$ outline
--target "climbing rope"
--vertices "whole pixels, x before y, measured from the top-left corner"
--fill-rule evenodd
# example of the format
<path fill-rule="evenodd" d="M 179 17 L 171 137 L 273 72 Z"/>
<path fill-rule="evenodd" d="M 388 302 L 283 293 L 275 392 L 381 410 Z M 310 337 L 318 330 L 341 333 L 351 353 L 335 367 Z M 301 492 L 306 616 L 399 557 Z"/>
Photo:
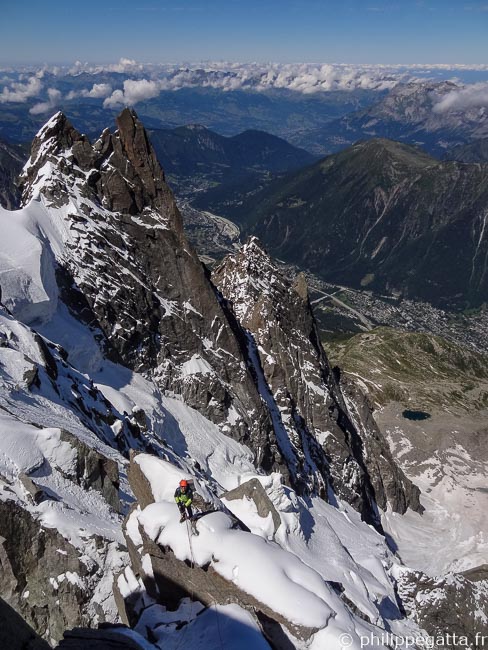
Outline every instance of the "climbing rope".
<path fill-rule="evenodd" d="M 187 532 L 189 544 L 191 560 L 191 569 L 193 569 L 195 564 L 194 557 L 193 548 L 191 539 L 192 537 L 191 528 L 191 524 L 188 518 L 186 518 L 186 522 Z"/>
<path fill-rule="evenodd" d="M 188 625 L 191 623 L 193 615 L 194 599 L 194 593 L 193 582 L 194 581 L 190 580 L 191 588 L 191 596 L 190 611 L 188 619 L 189 619 L 184 627 L 177 644 L 172 650 L 179 650 L 183 643 L 186 637 L 188 630 Z M 193 570 L 195 564 L 192 544 L 191 537 L 190 523 L 187 517 L 185 521 L 186 525 L 189 544 L 191 561 L 191 569 Z"/>
<path fill-rule="evenodd" d="M 217 610 L 217 604 L 215 600 L 215 598 L 213 602 L 216 616 L 217 626 L 220 643 L 222 650 L 224 650 L 224 647 L 221 633 L 219 617 L 219 614 Z"/>
<path fill-rule="evenodd" d="M 187 531 L 189 543 L 191 560 L 191 567 L 193 570 L 195 564 L 192 541 L 192 534 L 191 532 L 192 528 L 191 523 L 188 519 L 186 520 L 187 526 Z M 220 625 L 220 617 L 219 613 L 217 609 L 217 603 L 213 597 L 212 597 L 216 618 L 218 632 L 221 650 L 225 650 L 224 647 Z M 193 582 L 192 584 L 192 604 L 193 602 L 194 593 L 193 588 Z"/>
<path fill-rule="evenodd" d="M 179 650 L 185 638 L 188 629 L 188 625 L 192 618 L 194 602 L 194 589 L 193 582 L 191 579 L 191 600 L 189 621 L 185 627 L 185 629 L 182 633 L 178 643 L 173 650 Z M 218 604 L 210 592 L 207 592 L 213 602 L 212 603 L 215 611 L 218 634 L 221 650 L 225 650 L 222 635 L 220 624 L 220 616 L 217 607 Z M 187 517 L 186 521 L 187 533 L 189 545 L 191 562 L 190 563 L 192 571 L 195 566 L 195 561 L 192 540 L 192 528 L 190 520 Z"/>

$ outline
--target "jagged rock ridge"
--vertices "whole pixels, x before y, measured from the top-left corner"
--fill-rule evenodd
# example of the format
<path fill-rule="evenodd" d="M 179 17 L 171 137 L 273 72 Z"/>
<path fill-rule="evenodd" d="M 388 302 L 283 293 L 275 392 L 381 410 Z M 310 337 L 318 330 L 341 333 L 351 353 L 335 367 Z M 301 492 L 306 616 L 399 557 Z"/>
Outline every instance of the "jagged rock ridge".
<path fill-rule="evenodd" d="M 360 392 L 344 392 L 331 369 L 320 341 L 318 329 L 310 304 L 304 275 L 299 275 L 293 284 L 281 273 L 261 247 L 256 238 L 251 238 L 237 254 L 227 257 L 212 275 L 212 279 L 227 300 L 247 334 L 250 357 L 255 360 L 255 371 L 264 386 L 261 392 L 265 395 L 274 418 L 275 430 L 281 431 L 284 448 L 297 477 L 307 484 L 312 476 L 323 489 L 329 478 L 335 491 L 359 509 L 369 519 L 375 521 L 373 502 L 386 509 L 388 502 L 395 511 L 404 512 L 409 506 L 419 510 L 418 492 L 397 467 L 371 415 L 371 410 Z"/>

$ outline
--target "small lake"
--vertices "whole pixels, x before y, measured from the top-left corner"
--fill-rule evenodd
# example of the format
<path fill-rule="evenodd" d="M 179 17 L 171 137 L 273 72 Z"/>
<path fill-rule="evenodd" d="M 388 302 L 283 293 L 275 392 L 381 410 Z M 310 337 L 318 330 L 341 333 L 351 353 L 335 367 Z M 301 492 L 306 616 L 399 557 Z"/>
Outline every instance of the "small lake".
<path fill-rule="evenodd" d="M 431 416 L 428 412 L 411 410 L 405 410 L 402 412 L 402 416 L 407 419 L 417 421 L 425 420 L 431 417 Z"/>

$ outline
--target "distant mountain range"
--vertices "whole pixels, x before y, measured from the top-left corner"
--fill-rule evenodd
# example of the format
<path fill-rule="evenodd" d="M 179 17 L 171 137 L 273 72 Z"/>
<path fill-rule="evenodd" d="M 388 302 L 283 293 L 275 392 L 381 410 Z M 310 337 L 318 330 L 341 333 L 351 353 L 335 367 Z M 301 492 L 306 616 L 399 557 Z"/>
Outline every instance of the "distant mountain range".
<path fill-rule="evenodd" d="M 231 136 L 250 129 L 265 131 L 289 140 L 296 146 L 302 146 L 301 141 L 304 134 L 324 128 L 327 124 L 351 112 L 366 108 L 383 96 L 385 91 L 362 89 L 335 91 L 325 93 L 305 94 L 284 89 L 277 89 L 267 92 L 232 90 L 225 91 L 209 87 L 197 87 L 163 91 L 156 97 L 137 102 L 137 112 L 143 116 L 148 129 L 170 129 L 189 124 L 201 124 L 224 135 Z M 13 142 L 30 142 L 49 115 L 59 108 L 71 119 L 79 124 L 82 131 L 92 138 L 96 137 L 115 116 L 117 110 L 103 106 L 103 98 L 80 96 L 78 88 L 91 85 L 95 82 L 114 86 L 120 85 L 120 75 L 113 74 L 97 77 L 83 75 L 56 82 L 62 86 L 63 98 L 43 113 L 31 114 L 32 102 L 0 104 L 0 138 Z"/>
<path fill-rule="evenodd" d="M 451 82 L 415 82 L 417 83 L 399 84 L 372 106 L 345 115 L 327 124 L 324 129 L 312 131 L 301 141 L 301 145 L 311 151 L 315 151 L 321 148 L 334 152 L 361 139 L 382 137 L 420 146 L 432 154 L 441 157 L 451 148 L 488 136 L 488 112 L 476 106 L 449 106 L 446 98 L 451 98 L 461 91 L 459 86 Z"/>
<path fill-rule="evenodd" d="M 266 171 L 280 173 L 301 167 L 315 160 L 315 157 L 306 151 L 293 146 L 281 138 L 262 131 L 250 130 L 231 137 L 225 137 L 200 125 L 190 125 L 172 129 L 159 129 L 150 131 L 150 137 L 159 160 L 165 172 L 176 176 L 193 177 L 200 174 L 207 174 L 216 179 L 224 177 L 239 177 L 249 173 Z"/>
<path fill-rule="evenodd" d="M 277 257 L 311 271 L 328 281 L 426 300 L 438 305 L 455 308 L 478 305 L 488 300 L 488 233 L 486 226 L 488 215 L 488 166 L 439 161 L 413 147 L 382 139 L 362 142 L 274 182 L 239 205 L 229 207 L 226 216 L 238 220 L 245 232 L 257 235 Z"/>
<path fill-rule="evenodd" d="M 459 105 L 455 98 L 467 98 L 473 87 L 446 81 L 415 81 L 400 83 L 390 89 L 359 88 L 306 93 L 284 87 L 264 89 L 197 86 L 158 90 L 156 96 L 134 96 L 138 112 L 143 117 L 148 129 L 171 129 L 187 124 L 200 124 L 223 135 L 232 136 L 247 130 L 265 131 L 285 139 L 295 146 L 305 149 L 318 156 L 340 150 L 361 139 L 376 137 L 384 137 L 422 146 L 437 157 L 453 147 L 488 136 L 488 115 L 478 102 Z M 0 138 L 19 143 L 30 141 L 49 114 L 59 108 L 90 137 L 94 138 L 115 115 L 117 107 L 111 103 L 105 104 L 110 89 L 120 89 L 126 78 L 122 73 L 104 71 L 94 74 L 83 73 L 58 77 L 46 72 L 43 83 L 59 90 L 59 98 L 53 102 L 41 94 L 23 101 L 0 104 Z M 123 103 L 133 104 L 129 95 L 123 98 Z"/>

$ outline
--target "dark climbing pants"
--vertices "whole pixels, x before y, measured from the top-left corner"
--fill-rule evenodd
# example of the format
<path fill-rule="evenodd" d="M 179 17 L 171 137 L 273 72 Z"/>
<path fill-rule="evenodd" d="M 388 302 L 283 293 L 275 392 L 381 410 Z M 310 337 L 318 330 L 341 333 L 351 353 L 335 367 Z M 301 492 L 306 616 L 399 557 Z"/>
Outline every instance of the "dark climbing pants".
<path fill-rule="evenodd" d="M 192 507 L 191 505 L 187 506 L 182 506 L 178 509 L 180 509 L 180 513 L 181 515 L 185 515 L 185 509 L 186 511 L 187 517 L 190 518 L 193 516 Z"/>

